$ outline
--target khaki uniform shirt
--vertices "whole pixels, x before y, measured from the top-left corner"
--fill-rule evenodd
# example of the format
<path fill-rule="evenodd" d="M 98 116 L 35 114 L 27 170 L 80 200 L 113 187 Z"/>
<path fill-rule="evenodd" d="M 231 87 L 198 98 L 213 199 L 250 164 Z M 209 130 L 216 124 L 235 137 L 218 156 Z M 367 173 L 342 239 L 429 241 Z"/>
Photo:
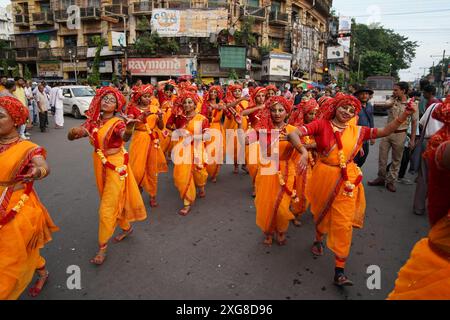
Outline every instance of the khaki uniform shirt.
<path fill-rule="evenodd" d="M 406 103 L 402 103 L 399 99 L 393 98 L 392 98 L 387 102 L 393 105 L 392 107 L 388 109 L 388 123 L 392 122 L 393 121 L 403 113 L 407 106 L 407 104 L 410 100 L 409 98 Z M 418 110 L 411 116 L 409 116 L 405 122 L 399 126 L 397 130 L 407 130 L 409 127 L 412 120 L 413 118 L 417 122 L 419 118 L 419 114 Z"/>

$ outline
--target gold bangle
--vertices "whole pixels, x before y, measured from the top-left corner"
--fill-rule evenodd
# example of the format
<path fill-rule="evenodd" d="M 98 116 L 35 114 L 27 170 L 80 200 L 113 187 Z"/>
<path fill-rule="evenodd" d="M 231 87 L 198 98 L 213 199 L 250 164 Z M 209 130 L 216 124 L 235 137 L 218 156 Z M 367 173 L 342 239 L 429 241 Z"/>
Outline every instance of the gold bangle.
<path fill-rule="evenodd" d="M 38 168 L 40 173 L 39 178 L 40 179 L 44 178 L 46 176 L 47 172 L 47 171 L 44 167 L 40 167 Z"/>

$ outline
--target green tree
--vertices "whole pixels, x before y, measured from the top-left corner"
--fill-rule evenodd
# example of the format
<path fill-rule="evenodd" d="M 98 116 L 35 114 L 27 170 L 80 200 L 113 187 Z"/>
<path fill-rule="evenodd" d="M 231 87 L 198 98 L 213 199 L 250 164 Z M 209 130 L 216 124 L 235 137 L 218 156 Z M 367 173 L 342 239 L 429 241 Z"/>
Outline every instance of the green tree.
<path fill-rule="evenodd" d="M 240 30 L 235 32 L 233 36 L 237 45 L 250 46 L 255 46 L 257 43 L 257 39 L 254 34 L 252 30 L 255 21 L 253 17 L 246 17 L 241 26 Z"/>
<path fill-rule="evenodd" d="M 364 66 L 364 74 L 368 76 L 383 75 L 389 75 L 390 69 L 390 64 L 392 64 L 392 60 L 391 56 L 385 53 L 377 51 L 366 51 L 361 57 L 361 67 Z"/>
<path fill-rule="evenodd" d="M 95 55 L 92 67 L 92 72 L 88 77 L 88 81 L 89 85 L 96 86 L 100 84 L 100 74 L 99 70 L 100 64 L 100 54 L 102 49 L 106 44 L 106 43 L 105 39 L 104 39 L 99 36 L 95 36 L 94 38 L 93 36 L 93 41 L 97 48 L 96 49 Z"/>
<path fill-rule="evenodd" d="M 367 25 L 354 23 L 352 26 L 352 40 L 353 44 L 351 50 L 350 56 L 355 58 L 351 63 L 351 70 L 355 72 L 358 68 L 359 56 L 364 57 L 368 52 L 368 56 L 373 56 L 373 52 L 377 52 L 386 55 L 382 59 L 381 55 L 376 56 L 378 60 L 384 59 L 387 64 L 387 71 L 383 69 L 384 74 L 389 74 L 389 63 L 392 64 L 391 72 L 393 76 L 398 77 L 398 71 L 402 69 L 407 69 L 414 58 L 416 54 L 417 42 L 408 40 L 408 38 L 396 33 L 390 29 L 386 29 L 382 26 L 378 24 Z M 361 70 L 365 77 L 374 75 L 373 70 L 380 72 L 380 68 L 374 68 L 370 66 L 372 62 L 368 63 L 371 60 L 365 59 L 365 63 L 361 58 Z"/>
<path fill-rule="evenodd" d="M 31 80 L 32 78 L 32 74 L 28 67 L 28 65 L 25 65 L 24 72 L 24 76 L 25 80 Z"/>
<path fill-rule="evenodd" d="M 1 66 L 3 70 L 3 75 L 7 77 L 9 77 L 10 76 L 9 67 L 8 61 L 6 59 L 2 59 L 1 62 Z"/>
<path fill-rule="evenodd" d="M 159 51 L 168 52 L 174 54 L 179 52 L 180 48 L 178 43 L 175 39 L 171 38 L 162 38 L 155 32 L 150 32 L 146 31 L 134 42 L 133 48 L 138 54 L 148 56 L 156 55 Z"/>
<path fill-rule="evenodd" d="M 231 80 L 238 80 L 239 78 L 239 77 L 235 69 L 232 69 L 229 74 L 228 78 Z"/>
<path fill-rule="evenodd" d="M 19 67 L 17 64 L 13 69 L 11 73 L 12 77 L 20 77 L 20 74 Z"/>

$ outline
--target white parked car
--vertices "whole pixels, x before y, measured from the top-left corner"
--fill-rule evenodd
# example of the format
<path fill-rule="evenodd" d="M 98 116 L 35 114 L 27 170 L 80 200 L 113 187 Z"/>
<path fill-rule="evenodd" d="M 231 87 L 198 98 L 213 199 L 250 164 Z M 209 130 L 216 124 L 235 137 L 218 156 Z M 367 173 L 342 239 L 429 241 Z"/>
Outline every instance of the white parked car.
<path fill-rule="evenodd" d="M 85 112 L 87 111 L 92 100 L 95 95 L 95 91 L 91 87 L 87 86 L 81 86 L 72 85 L 68 86 L 62 86 L 63 94 L 64 98 L 63 103 L 63 107 L 64 113 L 71 114 L 76 118 L 79 119 L 83 116 L 85 116 Z"/>

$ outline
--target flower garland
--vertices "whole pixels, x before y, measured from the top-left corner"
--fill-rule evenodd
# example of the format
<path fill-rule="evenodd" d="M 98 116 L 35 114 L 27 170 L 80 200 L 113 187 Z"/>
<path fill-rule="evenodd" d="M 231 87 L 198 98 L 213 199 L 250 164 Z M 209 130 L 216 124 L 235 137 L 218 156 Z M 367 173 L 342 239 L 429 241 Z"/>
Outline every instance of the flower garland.
<path fill-rule="evenodd" d="M 280 186 L 281 186 L 288 195 L 292 198 L 294 203 L 298 203 L 300 200 L 297 194 L 295 184 L 293 187 L 292 193 L 287 187 L 282 173 L 279 171 L 277 172 Z"/>
<path fill-rule="evenodd" d="M 32 190 L 33 183 L 27 183 L 24 192 L 17 203 L 7 214 L 2 217 L 1 213 L 0 216 L 0 229 L 13 219 L 21 210 L 25 205 L 29 198 L 29 196 Z"/>
<path fill-rule="evenodd" d="M 150 128 L 148 124 L 149 123 L 145 123 L 145 126 L 147 131 L 150 136 L 150 137 L 154 144 L 154 148 L 159 149 L 160 149 L 160 141 L 158 137 L 158 134 L 151 129 Z"/>
<path fill-rule="evenodd" d="M 100 147 L 98 139 L 98 128 L 94 128 L 93 133 L 93 139 L 95 150 L 95 151 L 101 160 L 102 164 L 106 167 L 117 172 L 120 176 L 120 180 L 124 180 L 128 176 L 127 167 L 129 159 L 129 156 L 127 151 L 122 145 L 122 151 L 124 154 L 124 163 L 123 165 L 118 167 L 109 162 Z"/>
<path fill-rule="evenodd" d="M 313 167 L 315 166 L 315 161 L 311 151 L 308 151 L 308 161 L 312 168 Z M 308 136 L 304 136 L 304 140 L 305 144 L 311 144 L 311 138 Z"/>
<path fill-rule="evenodd" d="M 363 177 L 362 172 L 358 166 L 357 168 L 358 172 L 358 176 L 353 184 L 349 180 L 347 169 L 347 164 L 345 156 L 343 150 L 343 146 L 341 138 L 341 133 L 336 127 L 332 125 L 333 131 L 338 147 L 339 165 L 341 169 L 341 174 L 344 181 L 344 190 L 343 194 L 349 197 L 353 197 L 354 195 L 353 191 L 361 182 Z"/>

